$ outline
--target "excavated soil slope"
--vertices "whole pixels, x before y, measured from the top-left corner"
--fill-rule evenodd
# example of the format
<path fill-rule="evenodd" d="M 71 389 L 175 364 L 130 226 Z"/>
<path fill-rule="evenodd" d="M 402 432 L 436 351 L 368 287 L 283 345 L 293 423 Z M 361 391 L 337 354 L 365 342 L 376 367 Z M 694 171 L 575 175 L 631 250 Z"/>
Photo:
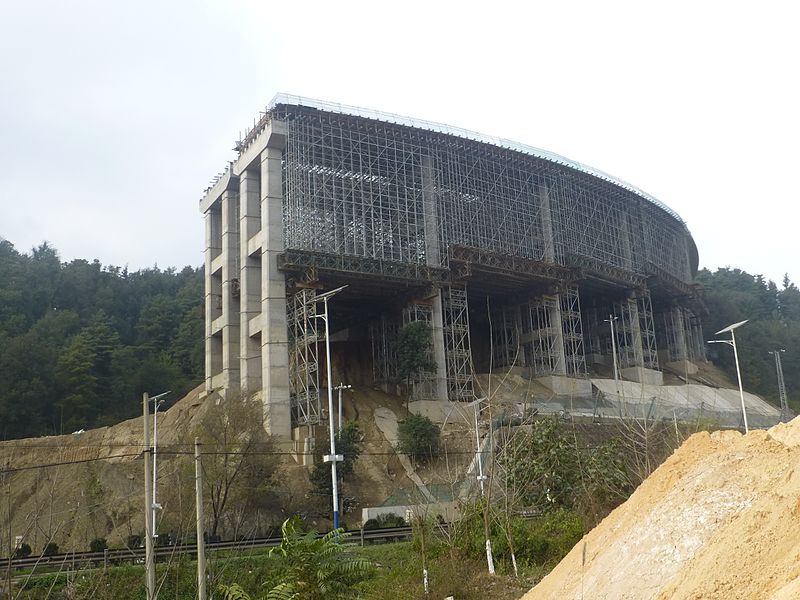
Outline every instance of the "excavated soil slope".
<path fill-rule="evenodd" d="M 590 532 L 523 600 L 561 599 L 621 600 L 625 599 L 758 600 L 786 600 L 800 598 L 800 417 L 790 423 L 778 425 L 767 431 L 753 431 L 745 436 L 735 432 L 698 433 L 690 438 L 636 490 L 632 497 Z"/>

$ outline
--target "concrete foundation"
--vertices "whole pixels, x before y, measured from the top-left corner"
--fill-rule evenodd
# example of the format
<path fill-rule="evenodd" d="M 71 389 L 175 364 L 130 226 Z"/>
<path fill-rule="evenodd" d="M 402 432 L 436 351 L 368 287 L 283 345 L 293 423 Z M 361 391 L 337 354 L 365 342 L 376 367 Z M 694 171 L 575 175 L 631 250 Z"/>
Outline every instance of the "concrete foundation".
<path fill-rule="evenodd" d="M 680 360 L 666 363 L 665 366 L 672 370 L 676 373 L 680 375 L 688 374 L 689 375 L 693 375 L 697 373 L 698 369 L 697 365 L 692 362 L 688 360 Z"/>
<path fill-rule="evenodd" d="M 552 375 L 536 378 L 536 381 L 552 391 L 555 395 L 564 396 L 591 396 L 592 388 L 591 382 L 587 379 L 580 379 L 556 375 Z"/>
<path fill-rule="evenodd" d="M 642 367 L 628 367 L 628 368 L 619 369 L 621 377 L 627 380 L 648 385 L 654 385 L 658 386 L 663 385 L 663 373 L 655 370 Z"/>
<path fill-rule="evenodd" d="M 467 407 L 472 406 L 467 403 L 430 400 L 418 400 L 409 402 L 408 408 L 411 413 L 427 417 L 436 424 L 455 423 L 471 423 L 472 410 Z"/>

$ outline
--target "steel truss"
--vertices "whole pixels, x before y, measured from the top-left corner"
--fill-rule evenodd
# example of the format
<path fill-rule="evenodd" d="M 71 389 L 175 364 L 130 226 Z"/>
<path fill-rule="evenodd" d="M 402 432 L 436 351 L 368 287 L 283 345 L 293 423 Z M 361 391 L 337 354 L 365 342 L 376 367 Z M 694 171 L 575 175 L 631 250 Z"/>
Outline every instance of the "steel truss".
<path fill-rule="evenodd" d="M 316 424 L 320 423 L 321 411 L 319 388 L 319 374 L 318 345 L 320 341 L 324 341 L 324 329 L 318 327 L 316 315 L 316 292 L 312 289 L 303 289 L 289 296 L 287 304 L 289 347 L 289 369 L 290 401 L 293 425 L 298 426 Z"/>
<path fill-rule="evenodd" d="M 453 401 L 471 401 L 475 399 L 472 371 L 471 347 L 469 329 L 468 303 L 467 292 L 465 288 L 448 287 L 441 290 L 444 331 L 447 387 L 448 400 Z"/>

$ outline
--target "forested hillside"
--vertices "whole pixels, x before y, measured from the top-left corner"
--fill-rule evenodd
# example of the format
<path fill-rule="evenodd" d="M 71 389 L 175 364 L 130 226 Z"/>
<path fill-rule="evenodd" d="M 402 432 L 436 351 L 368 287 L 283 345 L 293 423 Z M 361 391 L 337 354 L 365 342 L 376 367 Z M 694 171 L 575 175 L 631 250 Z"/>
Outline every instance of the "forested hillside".
<path fill-rule="evenodd" d="M 58 433 L 113 423 L 139 414 L 142 392 L 174 391 L 168 401 L 177 400 L 203 380 L 203 270 L 187 267 L 182 270 L 153 268 L 136 271 L 84 260 L 61 262 L 57 250 L 45 243 L 27 253 L 17 251 L 11 242 L 0 238 L 0 438 L 5 439 Z M 785 348 L 782 358 L 789 399 L 796 411 L 800 405 L 792 400 L 800 391 L 800 290 L 786 276 L 780 288 L 773 282 L 732 268 L 700 271 L 698 279 L 704 286 L 708 313 L 703 319 L 706 339 L 714 339 L 714 332 L 729 324 L 746 319 L 751 321 L 736 332 L 744 387 L 778 404 L 774 359 L 768 352 Z M 709 346 L 709 357 L 735 378 L 733 352 L 723 344 Z"/>
<path fill-rule="evenodd" d="M 27 254 L 17 251 L 11 242 L 0 238 L 0 438 L 5 439 L 59 433 L 113 423 L 141 413 L 141 393 L 173 390 L 167 401 L 175 401 L 201 382 L 203 375 L 203 270 L 187 267 L 182 270 L 153 268 L 130 272 L 125 268 L 101 265 L 99 260 L 62 262 L 55 248 L 44 243 Z"/>
<path fill-rule="evenodd" d="M 800 405 L 795 399 L 800 398 L 800 289 L 785 276 L 781 288 L 759 275 L 751 275 L 738 269 L 724 268 L 713 273 L 705 269 L 698 274 L 698 280 L 705 287 L 705 302 L 709 310 L 703 321 L 706 339 L 729 339 L 729 334 L 714 336 L 715 332 L 730 324 L 748 319 L 748 323 L 735 331 L 744 388 L 779 405 L 774 356 L 768 352 L 783 349 L 787 351 L 781 354 L 790 407 L 797 412 Z M 721 344 L 708 345 L 709 358 L 727 371 L 733 382 L 737 381 L 732 348 Z"/>

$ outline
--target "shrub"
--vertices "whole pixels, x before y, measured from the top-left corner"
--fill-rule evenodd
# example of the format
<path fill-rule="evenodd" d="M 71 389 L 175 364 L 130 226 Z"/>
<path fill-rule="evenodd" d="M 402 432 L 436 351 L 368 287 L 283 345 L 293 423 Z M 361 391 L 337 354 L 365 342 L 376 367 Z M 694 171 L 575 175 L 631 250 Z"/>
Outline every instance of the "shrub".
<path fill-rule="evenodd" d="M 32 550 L 29 544 L 23 542 L 23 543 L 14 550 L 13 554 L 13 558 L 26 558 L 31 555 Z"/>
<path fill-rule="evenodd" d="M 59 553 L 59 547 L 57 543 L 53 542 L 48 542 L 44 547 L 42 553 L 43 556 L 50 556 L 55 555 Z"/>
<path fill-rule="evenodd" d="M 413 414 L 399 423 L 397 451 L 407 455 L 416 460 L 426 461 L 438 452 L 440 440 L 440 430 L 428 417 Z"/>
<path fill-rule="evenodd" d="M 94 538 L 90 543 L 90 551 L 95 553 L 102 552 L 108 548 L 107 541 L 105 538 Z"/>

